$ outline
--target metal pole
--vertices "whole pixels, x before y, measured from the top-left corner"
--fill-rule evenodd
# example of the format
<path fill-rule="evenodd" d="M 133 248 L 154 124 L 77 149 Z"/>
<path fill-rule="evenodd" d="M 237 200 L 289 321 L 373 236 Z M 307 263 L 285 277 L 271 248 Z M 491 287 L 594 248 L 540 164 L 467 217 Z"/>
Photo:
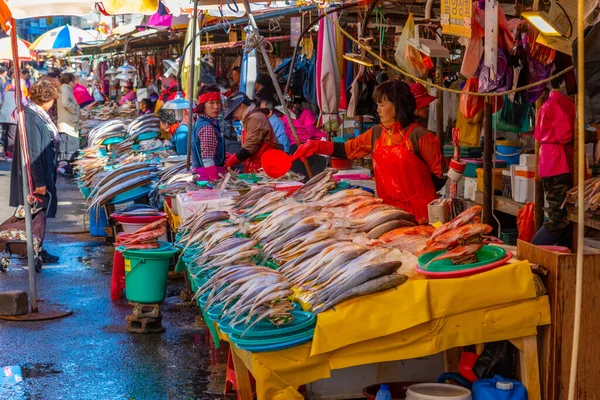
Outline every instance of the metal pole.
<path fill-rule="evenodd" d="M 198 83 L 195 80 L 195 70 L 196 56 L 195 52 L 196 48 L 193 44 L 191 50 L 190 79 L 188 86 L 189 112 L 187 124 L 188 126 L 187 147 L 186 170 L 190 170 L 191 166 L 191 156 L 193 119 L 194 93 L 194 85 Z M 192 32 L 192 41 L 190 42 L 195 44 L 198 14 L 198 0 L 194 0 L 194 8 L 192 20 L 193 21 Z M 183 68 L 183 58 L 185 58 L 185 51 L 183 52 L 180 70 Z"/>
<path fill-rule="evenodd" d="M 37 313 L 38 311 L 36 288 L 36 273 L 34 263 L 34 257 L 31 207 L 28 200 L 30 193 L 27 165 L 25 159 L 26 145 L 27 141 L 26 126 L 24 120 L 21 86 L 20 79 L 21 79 L 18 49 L 18 44 L 16 26 L 16 22 L 13 18 L 11 21 L 12 27 L 10 35 L 11 40 L 15 89 L 17 116 L 17 129 L 20 136 L 22 178 L 26 228 L 27 249 L 29 276 L 29 284 L 31 307 L 31 313 Z"/>
<path fill-rule="evenodd" d="M 264 46 L 261 42 L 259 49 L 264 59 L 267 69 L 272 80 L 279 100 L 282 106 L 293 135 L 298 146 L 301 144 L 292 119 L 290 114 L 282 91 L 272 67 L 270 63 L 270 59 Z M 244 4 L 248 17 L 250 23 L 255 33 L 259 35 L 259 31 L 253 15 L 251 11 L 250 5 L 248 0 L 244 0 Z M 313 174 L 308 161 L 302 161 L 305 167 L 309 178 L 312 178 Z"/>
<path fill-rule="evenodd" d="M 494 180 L 492 166 L 493 147 L 492 138 L 492 103 L 486 99 L 484 113 L 484 138 L 483 161 L 483 166 L 484 172 L 483 181 L 484 185 L 483 190 L 483 223 L 491 225 L 493 218 L 492 212 L 493 204 L 493 182 Z"/>

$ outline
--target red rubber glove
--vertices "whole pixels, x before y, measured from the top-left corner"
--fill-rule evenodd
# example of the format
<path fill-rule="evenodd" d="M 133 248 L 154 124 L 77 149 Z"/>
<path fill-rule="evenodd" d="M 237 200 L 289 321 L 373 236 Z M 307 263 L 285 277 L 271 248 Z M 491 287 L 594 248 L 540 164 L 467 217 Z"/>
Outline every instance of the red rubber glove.
<path fill-rule="evenodd" d="M 204 169 L 209 181 L 212 181 L 210 182 L 217 180 L 219 177 L 217 170 L 217 168 L 214 164 L 213 166 L 207 167 L 204 168 Z"/>
<path fill-rule="evenodd" d="M 241 163 L 242 162 L 238 159 L 236 154 L 233 154 L 229 157 L 228 157 L 225 163 L 225 167 L 229 167 L 230 168 L 235 166 Z"/>
<path fill-rule="evenodd" d="M 305 159 L 315 154 L 319 154 L 324 155 L 331 156 L 334 150 L 334 144 L 331 142 L 319 140 L 308 140 L 307 142 L 299 146 L 294 155 L 297 158 Z"/>

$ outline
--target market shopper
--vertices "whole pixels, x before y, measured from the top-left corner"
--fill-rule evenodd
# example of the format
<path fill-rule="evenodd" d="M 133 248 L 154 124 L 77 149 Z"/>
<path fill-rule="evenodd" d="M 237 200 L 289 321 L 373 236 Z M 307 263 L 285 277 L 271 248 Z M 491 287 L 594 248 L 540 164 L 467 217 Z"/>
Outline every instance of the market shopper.
<path fill-rule="evenodd" d="M 554 80 L 550 82 L 552 87 L 548 98 L 539 111 L 534 133 L 534 137 L 540 144 L 538 163 L 538 174 L 542 179 L 542 183 L 548 207 L 548 218 L 532 239 L 531 243 L 537 245 L 557 245 L 572 247 L 572 233 L 571 224 L 567 217 L 567 210 L 562 207 L 568 191 L 573 187 L 572 177 L 574 154 L 574 136 L 576 109 L 574 102 L 567 96 L 560 92 L 560 80 Z M 599 140 L 600 133 L 585 131 L 585 143 L 593 143 Z"/>
<path fill-rule="evenodd" d="M 139 111 L 140 115 L 150 114 L 153 112 L 154 108 L 153 104 L 148 98 L 144 98 L 140 103 L 139 107 Z"/>
<path fill-rule="evenodd" d="M 124 88 L 124 93 L 122 97 L 119 102 L 119 105 L 123 105 L 127 102 L 134 102 L 137 100 L 137 96 L 135 90 L 134 92 L 133 84 L 132 82 L 128 82 Z"/>
<path fill-rule="evenodd" d="M 256 104 L 259 105 L 263 101 L 268 101 L 276 105 L 279 105 L 277 98 L 276 90 L 272 80 L 269 76 L 265 74 L 259 73 L 256 79 L 255 84 L 255 99 L 257 100 Z"/>
<path fill-rule="evenodd" d="M 211 181 L 218 179 L 219 173 L 223 171 L 222 167 L 225 161 L 225 144 L 221 133 L 219 124 L 217 119 L 221 111 L 222 107 L 221 93 L 219 89 L 216 85 L 206 85 L 201 88 L 198 99 L 198 105 L 196 110 L 198 117 L 193 127 L 192 135 L 192 147 L 191 151 L 193 168 L 197 170 L 201 176 Z"/>
<path fill-rule="evenodd" d="M 59 91 L 53 83 L 47 80 L 38 80 L 31 86 L 29 103 L 24 107 L 24 112 L 27 140 L 27 148 L 29 152 L 32 193 L 35 197 L 36 207 L 45 209 L 46 218 L 55 218 L 57 209 L 57 197 L 54 174 L 55 170 L 54 137 L 58 134 L 58 130 L 46 112 L 52 107 L 55 100 L 59 98 Z M 22 170 L 20 138 L 17 134 L 15 141 L 14 155 L 11 172 L 10 207 L 18 207 L 24 205 L 23 180 L 22 175 L 29 173 Z M 40 255 L 44 263 L 58 262 L 59 258 L 43 250 Z"/>
<path fill-rule="evenodd" d="M 60 96 L 57 102 L 58 129 L 60 133 L 60 139 L 59 152 L 57 160 L 60 162 L 64 161 L 68 164 L 75 160 L 79 150 L 79 135 L 80 113 L 80 108 L 74 96 L 73 91 L 76 84 L 76 77 L 71 73 L 62 73 L 60 80 L 61 85 L 60 90 Z"/>
<path fill-rule="evenodd" d="M 187 155 L 187 138 L 189 130 L 187 125 L 185 122 L 189 114 L 187 110 L 184 110 L 184 116 L 183 121 L 177 121 L 175 115 L 171 110 L 161 109 L 158 114 L 161 130 L 167 134 L 169 139 L 174 144 L 177 155 Z"/>
<path fill-rule="evenodd" d="M 372 154 L 377 192 L 384 202 L 412 213 L 419 219 L 428 217 L 428 204 L 437 197 L 436 193 L 445 183 L 445 166 L 438 138 L 426 129 L 415 122 L 416 103 L 408 85 L 400 81 L 388 81 L 376 86 L 372 99 L 377 103 L 377 108 L 381 123 L 356 138 L 343 143 L 334 143 L 326 141 L 310 140 L 298 148 L 296 154 L 304 158 L 318 153 L 338 158 L 355 159 Z"/>
<path fill-rule="evenodd" d="M 91 95 L 86 87 L 80 83 L 78 78 L 76 76 L 75 85 L 73 88 L 73 94 L 80 108 L 93 107 L 94 105 L 94 99 L 92 95 Z"/>
<path fill-rule="evenodd" d="M 2 126 L 2 141 L 4 148 L 5 158 L 12 159 L 14 144 L 17 128 L 16 120 L 13 117 L 16 106 L 15 96 L 16 96 L 14 89 L 9 83 L 7 88 L 0 97 L 0 122 Z"/>
<path fill-rule="evenodd" d="M 232 68 L 232 74 L 231 72 L 233 82 L 232 89 L 235 93 L 235 91 L 239 91 L 241 79 L 241 70 L 239 66 L 236 66 Z"/>
<path fill-rule="evenodd" d="M 242 122 L 243 127 L 242 136 L 242 148 L 226 160 L 225 167 L 233 167 L 244 162 L 244 171 L 248 173 L 258 171 L 261 167 L 261 157 L 267 150 L 274 149 L 281 149 L 267 115 L 263 110 L 259 108 L 242 92 L 237 92 L 229 98 L 226 105 L 225 118 L 233 118 Z"/>
<path fill-rule="evenodd" d="M 269 121 L 272 127 L 276 137 L 279 143 L 283 148 L 286 153 L 290 153 L 290 141 L 286 133 L 286 127 L 284 123 L 278 114 L 280 114 L 275 110 L 275 106 L 271 102 L 267 101 L 262 101 L 260 107 L 268 112 Z"/>

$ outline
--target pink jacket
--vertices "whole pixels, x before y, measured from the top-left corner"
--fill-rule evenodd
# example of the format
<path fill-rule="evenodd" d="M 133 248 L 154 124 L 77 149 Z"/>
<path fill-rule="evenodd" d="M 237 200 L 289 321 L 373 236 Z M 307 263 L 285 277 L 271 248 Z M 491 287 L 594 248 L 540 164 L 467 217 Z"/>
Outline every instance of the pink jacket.
<path fill-rule="evenodd" d="M 119 105 L 123 105 L 126 102 L 132 102 L 137 100 L 137 95 L 135 91 L 133 90 L 132 90 L 128 92 L 120 99 L 119 104 Z"/>
<path fill-rule="evenodd" d="M 540 109 L 534 135 L 535 139 L 541 144 L 538 165 L 539 177 L 549 177 L 572 172 L 568 158 L 573 152 L 573 143 L 574 126 L 576 111 L 575 104 L 566 96 L 557 91 L 552 91 L 549 96 L 548 100 L 544 103 Z"/>
<path fill-rule="evenodd" d="M 297 133 L 301 143 L 305 143 L 307 140 L 316 139 L 320 139 L 326 136 L 326 133 L 316 127 L 316 117 L 310 110 L 304 109 L 299 116 L 295 119 L 293 121 Z M 290 145 L 296 144 L 296 141 L 292 133 L 291 127 L 288 123 L 287 119 L 284 114 L 281 118 L 284 124 L 286 133 L 290 141 Z"/>
<path fill-rule="evenodd" d="M 73 94 L 77 102 L 80 106 L 84 103 L 88 102 L 92 102 L 94 101 L 93 97 L 84 86 L 78 83 L 77 83 L 73 89 Z"/>

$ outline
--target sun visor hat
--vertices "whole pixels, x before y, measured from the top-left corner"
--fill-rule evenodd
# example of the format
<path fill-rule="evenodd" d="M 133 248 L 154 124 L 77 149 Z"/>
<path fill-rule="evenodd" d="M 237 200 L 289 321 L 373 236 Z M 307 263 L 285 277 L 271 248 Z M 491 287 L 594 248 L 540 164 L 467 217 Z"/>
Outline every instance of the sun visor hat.
<path fill-rule="evenodd" d="M 227 119 L 232 119 L 232 114 L 236 108 L 242 104 L 250 105 L 251 103 L 250 99 L 246 95 L 245 93 L 241 92 L 237 92 L 230 96 L 227 100 L 225 105 L 224 118 Z"/>

